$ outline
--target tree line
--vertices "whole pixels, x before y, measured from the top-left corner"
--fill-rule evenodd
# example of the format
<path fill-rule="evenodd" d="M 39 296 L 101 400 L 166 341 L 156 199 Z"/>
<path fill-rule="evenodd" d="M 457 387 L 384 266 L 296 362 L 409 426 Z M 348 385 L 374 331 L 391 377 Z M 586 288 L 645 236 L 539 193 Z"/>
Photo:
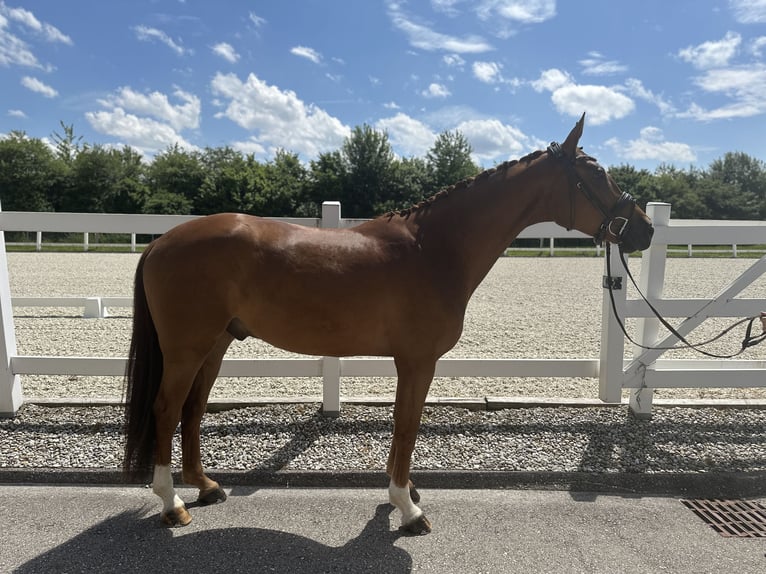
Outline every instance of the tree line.
<path fill-rule="evenodd" d="M 392 210 L 406 208 L 460 180 L 476 174 L 482 169 L 471 160 L 472 148 L 460 131 L 441 132 L 425 157 L 397 158 L 386 134 L 367 125 L 355 127 L 338 150 L 326 152 L 304 164 L 295 153 L 281 149 L 267 162 L 229 147 L 207 148 L 197 151 L 171 146 L 149 161 L 128 145 L 120 149 L 82 142 L 71 125 L 61 124 L 62 133 L 54 132 L 50 143 L 15 130 L 0 141 L 0 203 L 5 211 L 36 211 L 189 214 L 206 214 L 231 211 L 268 216 L 318 217 L 322 201 L 339 200 L 346 218 L 366 218 Z M 630 192 L 643 207 L 649 200 L 671 202 L 674 218 L 727 219 L 764 219 L 766 215 L 766 163 L 741 152 L 729 152 L 705 169 L 681 169 L 665 164 L 652 171 L 627 165 L 613 166 L 608 170 L 623 190 Z"/>

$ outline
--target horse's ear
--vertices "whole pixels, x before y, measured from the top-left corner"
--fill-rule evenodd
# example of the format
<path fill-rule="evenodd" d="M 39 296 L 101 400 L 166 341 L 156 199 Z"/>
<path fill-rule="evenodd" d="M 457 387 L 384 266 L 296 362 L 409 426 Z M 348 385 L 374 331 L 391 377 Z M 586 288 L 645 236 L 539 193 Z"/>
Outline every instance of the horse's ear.
<path fill-rule="evenodd" d="M 579 140 L 583 132 L 585 113 L 583 113 L 580 119 L 567 137 L 562 146 L 563 150 L 568 157 L 575 158 Z"/>

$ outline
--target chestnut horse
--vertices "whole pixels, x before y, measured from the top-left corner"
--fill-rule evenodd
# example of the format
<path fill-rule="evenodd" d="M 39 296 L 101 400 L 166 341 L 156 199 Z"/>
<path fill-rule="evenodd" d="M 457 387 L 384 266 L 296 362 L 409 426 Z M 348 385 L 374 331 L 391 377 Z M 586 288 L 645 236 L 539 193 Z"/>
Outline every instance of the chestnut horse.
<path fill-rule="evenodd" d="M 594 159 L 577 148 L 584 124 L 584 114 L 564 142 L 502 165 L 456 185 L 407 210 L 387 214 L 349 229 L 314 229 L 242 214 L 216 214 L 179 225 L 149 245 L 138 263 L 135 279 L 133 332 L 127 372 L 125 472 L 135 479 L 153 469 L 153 490 L 162 500 L 161 520 L 168 525 L 187 525 L 192 518 L 175 492 L 171 472 L 171 440 L 179 421 L 182 425 L 182 480 L 199 488 L 199 501 L 212 502 L 226 499 L 220 486 L 204 474 L 200 457 L 200 422 L 225 352 L 234 338 L 256 337 L 278 347 L 298 353 L 327 356 L 373 355 L 394 357 L 398 378 L 395 401 L 393 438 L 387 463 L 390 502 L 401 512 L 403 529 L 417 533 L 429 532 L 432 527 L 417 504 L 419 497 L 410 481 L 410 464 L 426 396 L 439 358 L 459 341 L 469 298 L 502 253 L 526 226 L 550 220 L 620 246 L 625 251 L 648 248 L 654 228 L 646 215 Z"/>

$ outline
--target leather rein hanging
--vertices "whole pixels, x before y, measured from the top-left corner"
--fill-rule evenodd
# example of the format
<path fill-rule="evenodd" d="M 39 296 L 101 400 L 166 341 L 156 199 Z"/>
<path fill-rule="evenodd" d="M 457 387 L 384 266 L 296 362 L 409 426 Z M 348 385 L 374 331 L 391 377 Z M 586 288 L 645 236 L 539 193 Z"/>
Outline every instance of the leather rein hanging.
<path fill-rule="evenodd" d="M 637 347 L 648 350 L 659 350 L 664 351 L 668 350 L 691 349 L 705 356 L 721 359 L 735 358 L 748 348 L 756 345 L 766 340 L 766 330 L 757 335 L 752 335 L 753 324 L 761 316 L 748 317 L 735 322 L 715 336 L 707 340 L 696 343 L 690 342 L 673 327 L 659 312 L 646 297 L 637 284 L 631 272 L 625 259 L 624 252 L 620 249 L 619 253 L 621 262 L 627 275 L 637 291 L 655 316 L 660 322 L 681 344 L 667 347 L 649 346 L 637 342 L 628 334 L 623 321 L 618 315 L 614 292 L 614 283 L 611 270 L 611 244 L 606 242 L 606 259 L 607 275 L 605 282 L 605 286 L 609 291 L 612 310 L 615 318 L 626 338 Z M 747 322 L 746 334 L 741 342 L 741 347 L 737 352 L 729 354 L 718 354 L 709 352 L 700 348 L 716 341 L 731 331 L 736 327 Z"/>
<path fill-rule="evenodd" d="M 628 212 L 632 214 L 637 201 L 627 192 L 623 192 L 616 202 L 609 209 L 603 202 L 591 189 L 584 180 L 580 177 L 575 168 L 575 158 L 569 158 L 558 142 L 552 142 L 546 150 L 555 158 L 561 161 L 565 168 L 570 181 L 574 181 L 575 185 L 570 187 L 570 220 L 566 230 L 570 230 L 574 227 L 575 217 L 575 193 L 578 189 L 587 199 L 602 214 L 603 219 L 598 231 L 593 237 L 595 243 L 600 246 L 606 238 L 607 233 L 611 233 L 619 243 L 630 226 L 630 217 L 626 218 L 618 214 Z M 628 211 L 624 209 L 628 206 Z M 613 225 L 617 226 L 616 230 Z"/>

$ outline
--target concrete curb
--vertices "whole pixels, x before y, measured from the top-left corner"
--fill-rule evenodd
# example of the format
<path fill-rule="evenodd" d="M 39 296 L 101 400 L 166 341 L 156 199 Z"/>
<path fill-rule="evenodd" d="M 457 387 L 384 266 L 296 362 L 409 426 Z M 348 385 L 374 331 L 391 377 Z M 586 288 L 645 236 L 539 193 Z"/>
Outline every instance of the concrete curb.
<path fill-rule="evenodd" d="M 451 471 L 417 470 L 412 473 L 413 480 L 419 488 L 442 489 L 490 489 L 551 490 L 618 495 L 671 496 L 694 498 L 753 498 L 766 496 L 766 471 L 731 473 L 647 473 L 643 474 L 565 472 L 487 471 Z M 386 488 L 389 478 L 381 471 L 258 471 L 210 470 L 210 476 L 226 487 L 363 488 Z M 0 469 L 0 484 L 91 485 L 123 485 L 127 483 L 118 469 Z M 175 473 L 174 480 L 180 485 L 180 473 Z"/>

